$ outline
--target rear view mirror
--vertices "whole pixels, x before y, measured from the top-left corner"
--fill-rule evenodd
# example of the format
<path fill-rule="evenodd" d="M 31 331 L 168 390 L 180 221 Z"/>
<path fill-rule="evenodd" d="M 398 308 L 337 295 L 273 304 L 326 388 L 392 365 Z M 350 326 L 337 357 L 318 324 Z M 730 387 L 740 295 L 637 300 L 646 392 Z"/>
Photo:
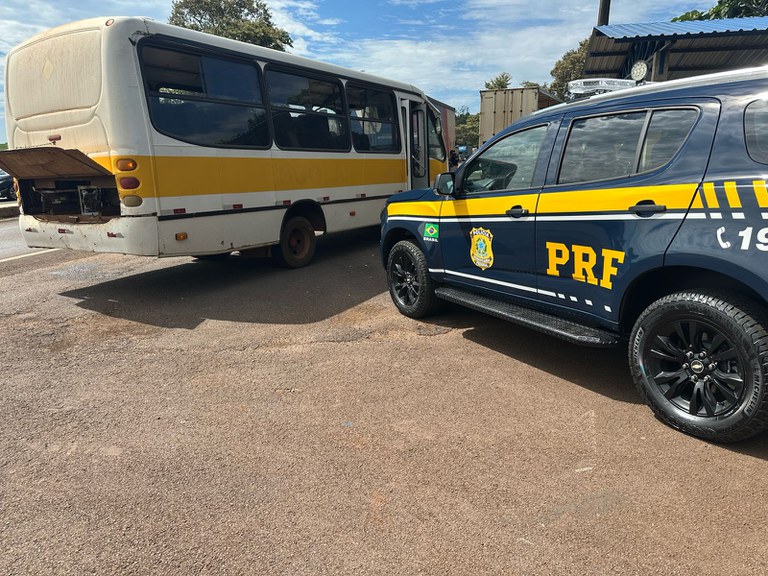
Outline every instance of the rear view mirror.
<path fill-rule="evenodd" d="M 434 190 L 437 194 L 446 195 L 451 195 L 453 194 L 455 179 L 455 173 L 447 172 L 438 175 L 435 179 L 434 186 Z"/>

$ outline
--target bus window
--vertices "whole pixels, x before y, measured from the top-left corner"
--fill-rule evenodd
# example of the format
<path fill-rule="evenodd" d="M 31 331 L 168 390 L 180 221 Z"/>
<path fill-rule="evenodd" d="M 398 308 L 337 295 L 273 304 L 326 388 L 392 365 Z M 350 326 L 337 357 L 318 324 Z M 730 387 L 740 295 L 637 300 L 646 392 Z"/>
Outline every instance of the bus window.
<path fill-rule="evenodd" d="M 250 63 L 173 50 L 165 47 L 144 45 L 141 52 L 142 71 L 147 92 L 151 121 L 157 130 L 176 139 L 205 146 L 221 147 L 265 148 L 269 146 L 269 131 L 259 83 L 258 69 Z"/>
<path fill-rule="evenodd" d="M 385 91 L 348 83 L 346 89 L 350 114 L 352 138 L 355 149 L 360 152 L 386 152 L 399 153 L 401 148 L 396 111 L 396 104 L 394 94 L 390 91 Z"/>
<path fill-rule="evenodd" d="M 343 151 L 350 151 L 348 122 L 344 113 L 341 84 L 336 80 L 323 80 L 313 77 L 269 69 L 266 73 L 269 98 L 272 109 L 272 117 L 275 133 L 275 141 L 280 148 L 293 149 Z"/>

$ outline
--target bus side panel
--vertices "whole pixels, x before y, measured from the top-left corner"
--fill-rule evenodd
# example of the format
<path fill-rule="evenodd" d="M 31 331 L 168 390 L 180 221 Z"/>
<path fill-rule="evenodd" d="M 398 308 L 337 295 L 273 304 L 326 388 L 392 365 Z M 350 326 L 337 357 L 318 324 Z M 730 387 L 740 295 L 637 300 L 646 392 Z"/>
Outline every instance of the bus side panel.
<path fill-rule="evenodd" d="M 195 146 L 176 141 L 168 137 L 153 131 L 155 157 L 154 158 L 158 195 L 159 212 L 161 216 L 177 215 L 182 212 L 189 214 L 228 210 L 272 207 L 276 205 L 270 151 L 220 150 Z"/>
<path fill-rule="evenodd" d="M 268 245 L 276 242 L 279 237 L 284 209 L 255 212 L 246 212 L 239 214 L 227 214 L 165 220 L 159 221 L 159 256 L 169 256 L 214 254 Z M 177 239 L 177 234 L 186 234 L 186 239 L 182 240 Z"/>
<path fill-rule="evenodd" d="M 380 222 L 381 213 L 387 200 L 383 198 L 364 201 L 358 201 L 341 204 L 337 204 L 323 207 L 326 221 L 329 232 L 336 232 L 376 225 Z"/>

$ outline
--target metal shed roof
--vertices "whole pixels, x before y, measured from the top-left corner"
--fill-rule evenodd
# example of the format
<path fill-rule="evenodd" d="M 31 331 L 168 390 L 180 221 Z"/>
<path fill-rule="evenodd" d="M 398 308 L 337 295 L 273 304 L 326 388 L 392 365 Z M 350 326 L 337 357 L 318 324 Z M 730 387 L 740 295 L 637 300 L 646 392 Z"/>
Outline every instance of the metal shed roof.
<path fill-rule="evenodd" d="M 595 27 L 591 36 L 585 63 L 584 77 L 627 78 L 634 63 L 641 60 L 652 66 L 652 80 L 665 80 L 688 77 L 707 73 L 760 65 L 768 63 L 768 17 L 745 18 L 699 21 L 671 22 L 608 25 Z"/>

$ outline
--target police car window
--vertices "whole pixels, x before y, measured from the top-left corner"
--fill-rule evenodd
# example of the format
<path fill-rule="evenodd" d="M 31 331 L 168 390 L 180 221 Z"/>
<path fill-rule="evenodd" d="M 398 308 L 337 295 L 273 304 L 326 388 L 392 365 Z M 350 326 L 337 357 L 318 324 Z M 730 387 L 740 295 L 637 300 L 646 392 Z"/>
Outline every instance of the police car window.
<path fill-rule="evenodd" d="M 606 179 L 628 176 L 634 171 L 637 148 L 647 114 L 644 111 L 574 120 L 566 145 L 558 179 L 558 183 L 572 183 Z"/>
<path fill-rule="evenodd" d="M 759 163 L 768 164 L 768 101 L 762 100 L 753 102 L 747 106 L 744 119 L 746 140 L 748 152 L 751 158 Z"/>
<path fill-rule="evenodd" d="M 698 111 L 694 109 L 674 109 L 654 111 L 646 134 L 640 156 L 638 172 L 642 172 L 652 170 L 666 164 L 679 150 L 690 132 L 698 116 Z"/>
<path fill-rule="evenodd" d="M 473 160 L 467 167 L 464 173 L 463 191 L 470 193 L 474 193 L 492 190 L 519 189 L 532 187 L 535 168 L 546 132 L 548 126 L 539 126 L 534 128 L 513 134 L 495 143 Z"/>

